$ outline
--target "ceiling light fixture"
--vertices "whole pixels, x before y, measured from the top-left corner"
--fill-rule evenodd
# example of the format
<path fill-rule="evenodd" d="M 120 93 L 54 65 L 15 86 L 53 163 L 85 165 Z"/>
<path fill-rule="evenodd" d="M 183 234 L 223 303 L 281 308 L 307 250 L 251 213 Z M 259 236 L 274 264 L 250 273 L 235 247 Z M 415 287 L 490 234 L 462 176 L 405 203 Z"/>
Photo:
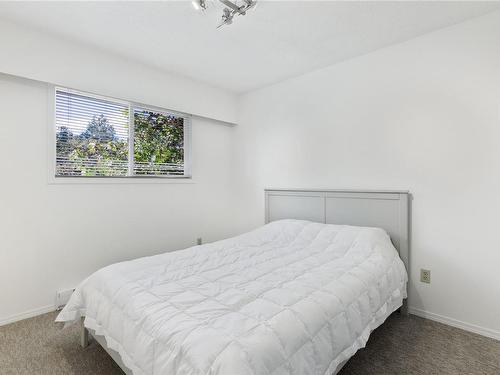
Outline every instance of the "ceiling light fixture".
<path fill-rule="evenodd" d="M 234 16 L 238 15 L 242 16 L 246 14 L 247 11 L 255 7 L 257 0 L 217 0 L 223 5 L 222 14 L 222 22 L 216 27 L 218 28 L 224 25 L 228 25 L 232 24 Z M 198 11 L 205 11 L 207 8 L 207 1 L 211 0 L 193 0 L 192 3 L 193 7 Z"/>
<path fill-rule="evenodd" d="M 195 10 L 199 11 L 200 10 L 206 10 L 206 1 L 204 0 L 193 0 L 192 3 L 193 6 Z"/>

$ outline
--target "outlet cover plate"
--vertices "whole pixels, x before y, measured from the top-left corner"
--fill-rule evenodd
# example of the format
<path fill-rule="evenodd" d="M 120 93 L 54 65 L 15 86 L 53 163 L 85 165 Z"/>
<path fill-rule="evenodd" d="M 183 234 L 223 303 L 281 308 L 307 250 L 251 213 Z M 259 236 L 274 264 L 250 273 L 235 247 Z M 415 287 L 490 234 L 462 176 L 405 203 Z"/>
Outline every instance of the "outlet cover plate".
<path fill-rule="evenodd" d="M 420 276 L 420 280 L 421 282 L 430 284 L 431 280 L 431 270 L 421 269 Z"/>

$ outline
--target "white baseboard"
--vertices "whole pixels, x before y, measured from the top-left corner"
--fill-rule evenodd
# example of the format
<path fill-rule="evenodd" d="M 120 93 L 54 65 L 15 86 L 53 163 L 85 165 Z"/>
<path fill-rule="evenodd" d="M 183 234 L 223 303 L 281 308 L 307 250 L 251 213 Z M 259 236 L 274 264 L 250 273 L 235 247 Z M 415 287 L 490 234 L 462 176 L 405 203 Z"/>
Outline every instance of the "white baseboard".
<path fill-rule="evenodd" d="M 497 331 L 472 324 L 460 321 L 455 319 L 419 309 L 413 307 L 409 307 L 409 312 L 414 315 L 431 320 L 451 326 L 467 331 L 471 332 L 494 339 L 500 340 L 500 331 Z"/>
<path fill-rule="evenodd" d="M 56 307 L 53 305 L 49 305 L 40 308 L 34 309 L 18 314 L 17 314 L 3 318 L 0 318 L 0 326 L 6 325 L 12 323 L 44 314 L 50 312 L 56 311 Z"/>

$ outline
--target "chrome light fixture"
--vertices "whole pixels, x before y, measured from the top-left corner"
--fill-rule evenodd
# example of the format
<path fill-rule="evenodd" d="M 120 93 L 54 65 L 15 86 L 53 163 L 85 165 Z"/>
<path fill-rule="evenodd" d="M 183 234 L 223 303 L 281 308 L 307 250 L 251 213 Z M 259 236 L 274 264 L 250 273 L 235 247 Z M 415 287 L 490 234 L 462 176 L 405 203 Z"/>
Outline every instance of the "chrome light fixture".
<path fill-rule="evenodd" d="M 223 6 L 222 13 L 222 19 L 220 23 L 217 27 L 218 28 L 224 25 L 228 25 L 232 24 L 234 16 L 238 15 L 242 16 L 246 14 L 247 11 L 255 7 L 257 0 L 217 0 Z M 208 5 L 207 3 L 214 0 L 193 0 L 192 3 L 194 8 L 199 11 L 203 11 L 207 10 Z"/>
<path fill-rule="evenodd" d="M 202 10 L 206 10 L 206 1 L 204 0 L 193 0 L 192 3 L 192 4 L 196 11 Z"/>

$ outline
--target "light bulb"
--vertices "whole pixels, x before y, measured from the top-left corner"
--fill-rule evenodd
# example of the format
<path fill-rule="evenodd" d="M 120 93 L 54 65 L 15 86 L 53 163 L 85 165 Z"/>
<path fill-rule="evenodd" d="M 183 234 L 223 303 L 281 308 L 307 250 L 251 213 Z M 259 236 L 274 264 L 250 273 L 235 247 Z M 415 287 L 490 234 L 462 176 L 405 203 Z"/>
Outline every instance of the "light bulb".
<path fill-rule="evenodd" d="M 206 0 L 193 0 L 192 3 L 193 6 L 195 10 L 199 11 L 200 10 L 206 10 Z"/>

